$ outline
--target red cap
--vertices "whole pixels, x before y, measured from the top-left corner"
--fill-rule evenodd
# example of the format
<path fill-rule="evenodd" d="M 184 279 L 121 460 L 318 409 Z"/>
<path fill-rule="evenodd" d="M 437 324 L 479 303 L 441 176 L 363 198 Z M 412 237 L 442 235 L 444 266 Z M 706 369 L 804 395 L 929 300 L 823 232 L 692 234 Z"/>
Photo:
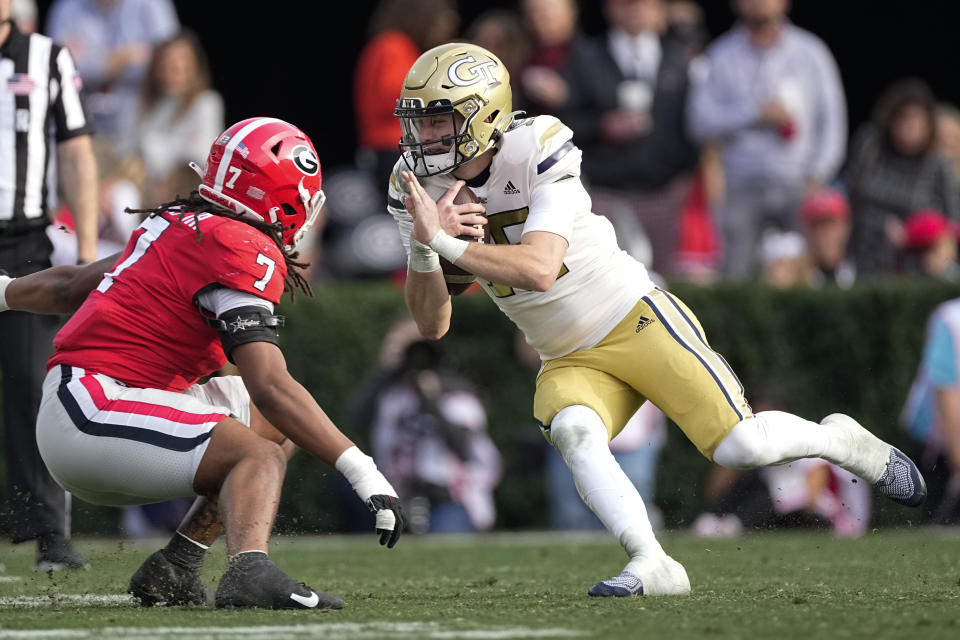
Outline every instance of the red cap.
<path fill-rule="evenodd" d="M 906 247 L 914 249 L 923 249 L 931 246 L 944 235 L 948 234 L 956 237 L 960 236 L 960 227 L 954 222 L 945 217 L 941 212 L 931 209 L 914 211 L 907 218 L 904 225 L 906 236 Z"/>
<path fill-rule="evenodd" d="M 846 198 L 841 192 L 833 189 L 826 188 L 818 190 L 806 197 L 801 206 L 801 214 L 805 222 L 810 223 L 826 219 L 847 220 L 850 215 L 850 209 Z"/>

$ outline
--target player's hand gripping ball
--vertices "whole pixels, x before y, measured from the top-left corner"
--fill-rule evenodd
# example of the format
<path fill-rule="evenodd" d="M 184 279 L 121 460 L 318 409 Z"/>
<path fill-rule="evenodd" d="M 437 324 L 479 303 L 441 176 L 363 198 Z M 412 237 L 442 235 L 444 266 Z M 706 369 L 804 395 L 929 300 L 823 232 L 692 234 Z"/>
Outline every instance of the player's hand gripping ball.
<path fill-rule="evenodd" d="M 452 296 L 459 295 L 466 291 L 476 279 L 475 276 L 440 256 L 441 269 L 444 275 L 448 292 Z M 480 201 L 474 192 L 467 186 L 463 186 L 453 200 L 454 204 L 475 203 Z M 481 237 L 460 234 L 459 239 L 471 242 L 484 243 L 486 235 Z"/>

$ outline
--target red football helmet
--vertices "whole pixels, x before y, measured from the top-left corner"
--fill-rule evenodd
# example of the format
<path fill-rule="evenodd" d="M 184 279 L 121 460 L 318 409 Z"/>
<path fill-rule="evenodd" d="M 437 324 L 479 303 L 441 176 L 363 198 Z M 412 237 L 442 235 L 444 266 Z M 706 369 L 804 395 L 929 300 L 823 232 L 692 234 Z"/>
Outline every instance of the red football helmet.
<path fill-rule="evenodd" d="M 300 129 L 280 119 L 261 117 L 243 120 L 226 129 L 211 146 L 199 191 L 202 198 L 245 216 L 254 216 L 271 224 L 281 222 L 283 242 L 289 247 L 294 247 L 316 219 L 325 201 L 319 160 L 311 141 Z"/>

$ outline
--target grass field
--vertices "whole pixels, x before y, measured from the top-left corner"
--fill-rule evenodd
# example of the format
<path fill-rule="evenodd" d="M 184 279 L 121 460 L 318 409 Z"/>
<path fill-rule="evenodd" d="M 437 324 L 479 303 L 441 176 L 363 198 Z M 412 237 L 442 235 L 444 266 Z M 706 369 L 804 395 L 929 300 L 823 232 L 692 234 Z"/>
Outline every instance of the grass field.
<path fill-rule="evenodd" d="M 77 539 L 77 547 L 91 561 L 91 570 L 46 575 L 32 572 L 33 548 L 0 544 L 0 559 L 7 565 L 0 577 L 0 638 L 306 638 L 353 639 L 672 638 L 872 638 L 960 638 L 960 532 L 909 529 L 876 531 L 856 541 L 814 532 L 753 533 L 732 540 L 700 540 L 682 534 L 662 535 L 665 549 L 686 566 L 694 589 L 690 597 L 610 599 L 589 598 L 585 591 L 594 581 L 618 573 L 625 559 L 619 546 L 606 536 L 542 533 L 502 534 L 474 537 L 404 537 L 393 551 L 378 546 L 374 537 L 277 537 L 273 543 L 273 556 L 290 574 L 319 590 L 342 594 L 347 604 L 341 612 L 220 611 L 200 608 L 137 609 L 124 595 L 128 577 L 159 541 L 133 543 L 98 539 Z M 222 542 L 211 551 L 204 575 L 213 584 L 226 562 Z"/>

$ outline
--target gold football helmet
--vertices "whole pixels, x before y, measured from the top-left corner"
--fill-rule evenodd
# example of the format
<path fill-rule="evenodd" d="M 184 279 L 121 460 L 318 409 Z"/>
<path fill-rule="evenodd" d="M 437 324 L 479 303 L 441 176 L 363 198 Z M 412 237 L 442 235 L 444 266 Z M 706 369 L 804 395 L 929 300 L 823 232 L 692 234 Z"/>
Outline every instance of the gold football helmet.
<path fill-rule="evenodd" d="M 420 56 L 406 75 L 394 114 L 401 121 L 402 135 L 399 146 L 407 165 L 416 176 L 423 177 L 447 173 L 491 148 L 513 119 L 512 98 L 509 75 L 503 64 L 495 55 L 483 48 L 469 43 L 448 43 L 431 49 Z"/>

